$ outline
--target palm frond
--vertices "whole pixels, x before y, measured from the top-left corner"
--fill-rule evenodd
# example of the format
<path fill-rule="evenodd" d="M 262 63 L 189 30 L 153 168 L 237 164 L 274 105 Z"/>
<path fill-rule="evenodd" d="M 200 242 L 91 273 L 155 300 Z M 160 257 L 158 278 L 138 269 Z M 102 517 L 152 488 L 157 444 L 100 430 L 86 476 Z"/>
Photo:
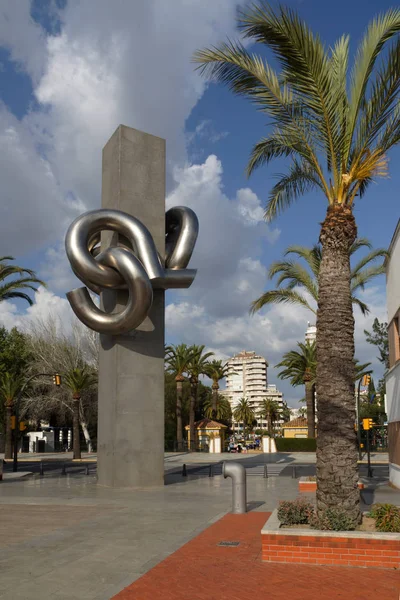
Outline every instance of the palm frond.
<path fill-rule="evenodd" d="M 251 315 L 260 310 L 265 306 L 271 304 L 276 304 L 285 303 L 301 305 L 316 314 L 316 311 L 312 308 L 304 297 L 299 293 L 293 290 L 282 288 L 283 289 L 267 291 L 256 300 L 252 302 L 250 311 Z"/>
<path fill-rule="evenodd" d="M 318 278 L 322 257 L 322 251 L 320 246 L 317 244 L 310 248 L 306 247 L 297 245 L 288 247 L 286 251 L 285 250 L 285 255 L 294 254 L 302 258 L 306 261 L 316 279 Z"/>
<path fill-rule="evenodd" d="M 272 189 L 270 193 L 268 202 L 265 211 L 265 220 L 270 221 L 288 207 L 303 194 L 317 187 L 322 187 L 320 180 L 315 170 L 301 160 L 293 159 L 292 163 L 287 174 L 279 174 L 279 180 Z"/>
<path fill-rule="evenodd" d="M 351 74 L 348 128 L 343 154 L 344 162 L 347 166 L 352 148 L 352 144 L 358 121 L 359 113 L 365 99 L 368 83 L 378 57 L 385 43 L 400 31 L 400 9 L 389 9 L 386 13 L 376 16 L 368 27 L 365 35 L 356 53 L 354 64 Z"/>
<path fill-rule="evenodd" d="M 32 306 L 33 302 L 31 298 L 26 294 L 22 292 L 18 292 L 16 291 L 12 292 L 2 293 L 0 289 L 0 301 L 9 300 L 17 298 L 22 299 L 28 302 L 29 305 Z"/>
<path fill-rule="evenodd" d="M 377 249 L 371 251 L 361 259 L 359 261 L 351 270 L 352 286 L 353 284 L 353 279 L 362 272 L 364 268 L 379 258 L 386 259 L 388 256 L 388 251 L 384 249 Z M 374 266 L 377 270 L 376 275 L 378 275 L 385 272 L 382 260 L 382 264 Z M 364 283 L 365 283 L 369 280 L 367 275 L 369 271 L 364 271 L 363 275 L 367 276 L 367 278 Z M 372 276 L 375 276 L 375 272 L 371 270 Z"/>
<path fill-rule="evenodd" d="M 351 298 L 352 304 L 359 307 L 363 316 L 364 316 L 368 315 L 370 311 L 368 306 L 358 298 L 356 296 L 352 295 Z"/>
<path fill-rule="evenodd" d="M 276 13 L 268 4 L 262 3 L 239 13 L 239 25 L 245 36 L 270 47 L 282 66 L 282 79 L 301 97 L 305 99 L 309 110 L 319 122 L 319 129 L 325 140 L 325 148 L 329 163 L 332 167 L 335 182 L 337 181 L 336 146 L 339 136 L 339 131 L 335 124 L 336 111 L 335 98 L 331 92 L 332 80 L 332 64 L 318 35 L 314 35 L 307 26 L 294 11 L 286 7 L 280 7 Z"/>
<path fill-rule="evenodd" d="M 366 284 L 371 282 L 375 278 L 380 275 L 384 274 L 386 270 L 383 264 L 377 265 L 366 268 L 359 272 L 354 275 L 351 280 L 351 293 L 354 294 L 358 290 L 364 290 Z"/>

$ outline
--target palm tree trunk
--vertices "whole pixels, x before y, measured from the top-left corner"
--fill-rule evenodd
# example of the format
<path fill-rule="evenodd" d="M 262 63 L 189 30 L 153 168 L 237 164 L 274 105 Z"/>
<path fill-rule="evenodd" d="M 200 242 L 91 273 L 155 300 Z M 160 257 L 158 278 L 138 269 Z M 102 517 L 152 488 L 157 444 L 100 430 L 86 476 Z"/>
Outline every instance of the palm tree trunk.
<path fill-rule="evenodd" d="M 177 450 L 182 452 L 183 446 L 182 421 L 182 407 L 183 385 L 183 381 L 177 379 L 176 382 L 177 393 L 176 406 L 176 424 L 177 428 L 176 432 L 177 444 Z"/>
<path fill-rule="evenodd" d="M 81 459 L 80 440 L 80 420 L 79 407 L 80 397 L 74 397 L 73 400 L 73 459 Z"/>
<path fill-rule="evenodd" d="M 342 508 L 356 525 L 360 520 L 360 496 L 357 484 L 358 478 L 356 433 L 354 429 L 355 415 L 354 371 L 354 322 L 350 290 L 350 267 L 349 250 L 356 237 L 357 230 L 351 208 L 335 205 L 328 208 L 327 215 L 321 229 L 320 238 L 323 250 L 319 278 L 319 297 L 317 319 L 317 380 L 316 391 L 318 399 L 317 474 L 317 507 L 318 513 L 328 508 Z"/>
<path fill-rule="evenodd" d="M 310 381 L 305 381 L 305 394 L 307 413 L 308 438 L 315 438 L 315 421 L 314 398 L 314 384 Z"/>
<path fill-rule="evenodd" d="M 268 414 L 267 417 L 267 423 L 268 433 L 271 438 L 272 436 L 272 424 L 271 415 Z"/>
<path fill-rule="evenodd" d="M 190 411 L 189 416 L 190 438 L 190 450 L 196 450 L 195 425 L 195 411 L 196 399 L 197 387 L 195 381 L 191 379 L 190 384 Z"/>
<path fill-rule="evenodd" d="M 217 417 L 217 412 L 218 394 L 219 386 L 218 382 L 214 382 L 212 385 L 212 418 L 214 421 Z"/>
<path fill-rule="evenodd" d="M 12 409 L 12 405 L 6 405 L 6 414 L 5 437 L 5 459 L 12 459 L 12 432 L 11 425 Z"/>

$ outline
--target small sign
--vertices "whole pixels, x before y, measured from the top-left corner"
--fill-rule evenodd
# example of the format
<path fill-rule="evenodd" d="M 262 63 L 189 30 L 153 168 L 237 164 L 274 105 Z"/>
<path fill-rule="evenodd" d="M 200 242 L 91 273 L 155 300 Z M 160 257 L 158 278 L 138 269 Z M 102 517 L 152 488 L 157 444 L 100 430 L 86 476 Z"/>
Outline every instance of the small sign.
<path fill-rule="evenodd" d="M 236 541 L 222 541 L 218 543 L 218 547 L 219 546 L 236 547 L 239 546 L 240 542 Z"/>

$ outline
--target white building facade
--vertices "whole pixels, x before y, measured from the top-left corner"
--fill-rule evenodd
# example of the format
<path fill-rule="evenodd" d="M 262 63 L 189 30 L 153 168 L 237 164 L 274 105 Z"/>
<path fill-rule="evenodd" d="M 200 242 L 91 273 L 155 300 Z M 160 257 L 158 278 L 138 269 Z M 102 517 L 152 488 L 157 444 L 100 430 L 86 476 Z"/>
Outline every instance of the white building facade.
<path fill-rule="evenodd" d="M 257 423 L 257 428 L 264 429 L 268 426 L 265 419 L 260 418 L 258 414 L 264 400 L 267 398 L 274 400 L 282 409 L 285 405 L 283 399 L 283 394 L 277 389 L 276 385 L 268 385 L 267 371 L 268 363 L 265 358 L 251 351 L 242 351 L 227 361 L 228 367 L 228 374 L 226 380 L 226 389 L 221 392 L 229 401 L 233 412 L 242 398 L 246 399 L 256 415 Z M 243 431 L 243 423 L 238 423 L 233 420 L 233 426 L 236 431 Z M 283 422 L 282 418 L 275 423 L 275 427 L 279 427 Z"/>
<path fill-rule="evenodd" d="M 386 262 L 386 282 L 389 347 L 389 369 L 386 375 L 386 409 L 388 421 L 389 470 L 389 476 L 391 484 L 400 489 L 400 337 L 400 224 L 399 220 L 389 248 L 389 256 Z"/>

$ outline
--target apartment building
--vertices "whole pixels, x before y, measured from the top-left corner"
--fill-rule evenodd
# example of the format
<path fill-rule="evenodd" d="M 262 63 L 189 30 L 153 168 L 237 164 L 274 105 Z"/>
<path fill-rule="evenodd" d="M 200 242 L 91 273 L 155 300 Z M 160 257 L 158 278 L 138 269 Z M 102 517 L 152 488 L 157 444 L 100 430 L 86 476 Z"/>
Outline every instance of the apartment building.
<path fill-rule="evenodd" d="M 266 428 L 267 424 L 264 419 L 258 418 L 258 414 L 264 399 L 268 397 L 277 402 L 280 407 L 284 407 L 283 394 L 277 389 L 276 385 L 269 385 L 267 375 L 268 363 L 265 358 L 252 351 L 242 351 L 231 358 L 228 362 L 228 374 L 226 380 L 226 389 L 221 392 L 229 401 L 233 412 L 242 398 L 246 398 L 256 415 L 258 428 Z M 233 421 L 233 425 L 235 429 L 241 431 L 244 424 Z M 280 419 L 275 423 L 275 427 L 279 427 L 284 421 Z"/>
<path fill-rule="evenodd" d="M 400 337 L 400 223 L 399 219 L 389 249 L 389 256 L 386 260 L 386 286 L 388 321 L 389 351 L 389 370 L 386 376 L 386 409 L 388 421 L 389 470 L 390 483 L 400 489 Z"/>

